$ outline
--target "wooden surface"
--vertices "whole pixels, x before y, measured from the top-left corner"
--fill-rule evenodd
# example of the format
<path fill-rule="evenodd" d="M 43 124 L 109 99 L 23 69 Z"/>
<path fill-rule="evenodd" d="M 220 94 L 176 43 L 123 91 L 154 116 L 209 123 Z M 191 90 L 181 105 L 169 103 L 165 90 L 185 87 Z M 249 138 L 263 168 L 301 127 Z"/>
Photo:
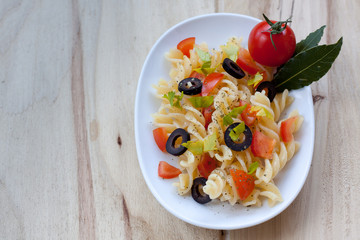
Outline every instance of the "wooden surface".
<path fill-rule="evenodd" d="M 359 53 L 357 45 L 360 38 L 360 1 L 314 0 L 271 1 L 251 0 L 141 1 L 133 0 L 111 1 L 77 1 L 1 0 L 0 7 L 0 239 L 287 239 L 360 239 L 360 172 L 360 80 Z M 323 43 L 334 43 L 343 35 L 344 41 L 341 53 L 330 71 L 319 82 L 312 85 L 315 109 L 316 135 L 312 167 L 304 187 L 294 202 L 280 215 L 261 225 L 236 231 L 222 231 L 202 229 L 183 222 L 170 214 L 157 202 L 148 189 L 142 176 L 137 159 L 134 136 L 134 101 L 138 78 L 145 58 L 154 43 L 168 28 L 189 17 L 212 12 L 228 12 L 244 14 L 259 18 L 263 12 L 272 19 L 285 19 L 293 14 L 292 25 L 298 40 L 303 39 L 307 34 L 323 25 L 327 25 L 323 39 Z"/>

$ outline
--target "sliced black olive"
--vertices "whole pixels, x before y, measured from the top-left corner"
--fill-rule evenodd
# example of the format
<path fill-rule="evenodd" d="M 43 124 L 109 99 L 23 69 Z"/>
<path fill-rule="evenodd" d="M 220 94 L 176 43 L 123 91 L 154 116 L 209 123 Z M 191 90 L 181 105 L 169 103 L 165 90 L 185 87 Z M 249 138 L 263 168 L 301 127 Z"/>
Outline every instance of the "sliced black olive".
<path fill-rule="evenodd" d="M 186 95 L 196 95 L 201 93 L 202 87 L 202 83 L 200 79 L 191 77 L 190 78 L 186 78 L 181 81 L 180 82 L 178 86 L 178 90 Z"/>
<path fill-rule="evenodd" d="M 169 137 L 166 143 L 166 151 L 171 154 L 175 156 L 178 156 L 184 153 L 187 149 L 187 148 L 181 145 L 183 143 L 185 143 L 190 140 L 190 134 L 185 130 L 181 128 L 178 128 L 173 131 Z M 182 142 L 178 147 L 175 147 L 175 144 L 176 140 L 180 137 L 182 138 Z"/>
<path fill-rule="evenodd" d="M 276 91 L 274 83 L 273 83 L 269 81 L 265 81 L 265 82 L 260 83 L 256 90 L 257 91 L 261 92 L 263 89 L 267 89 L 268 91 L 267 90 L 267 95 L 270 101 L 271 102 L 272 102 L 276 94 Z"/>
<path fill-rule="evenodd" d="M 191 190 L 192 196 L 195 201 L 201 204 L 203 204 L 207 203 L 211 201 L 210 197 L 202 191 L 200 191 L 200 186 L 201 188 L 206 185 L 206 181 L 207 181 L 204 177 L 200 177 L 195 179 L 194 178 L 193 184 Z"/>
<path fill-rule="evenodd" d="M 243 78 L 245 75 L 244 71 L 238 66 L 235 62 L 228 58 L 225 58 L 222 65 L 225 71 L 233 77 L 239 79 Z"/>
<path fill-rule="evenodd" d="M 252 133 L 250 129 L 247 125 L 245 125 L 245 129 L 243 133 L 245 135 L 245 139 L 243 142 L 239 143 L 233 141 L 230 136 L 230 132 L 240 123 L 232 123 L 226 130 L 224 136 L 224 140 L 227 146 L 231 149 L 235 151 L 242 151 L 250 147 L 252 140 Z"/>

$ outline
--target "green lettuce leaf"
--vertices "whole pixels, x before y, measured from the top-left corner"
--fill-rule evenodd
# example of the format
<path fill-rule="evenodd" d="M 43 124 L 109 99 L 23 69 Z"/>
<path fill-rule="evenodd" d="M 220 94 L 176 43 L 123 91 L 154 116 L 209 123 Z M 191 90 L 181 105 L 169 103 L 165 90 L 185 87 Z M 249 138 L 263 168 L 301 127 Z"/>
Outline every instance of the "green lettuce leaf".
<path fill-rule="evenodd" d="M 250 166 L 248 172 L 248 174 L 253 174 L 259 166 L 259 162 L 257 161 L 255 162 L 253 162 Z"/>
<path fill-rule="evenodd" d="M 211 61 L 211 57 L 209 53 L 200 49 L 196 47 L 195 46 L 195 50 L 199 57 L 203 63 L 209 62 Z"/>
<path fill-rule="evenodd" d="M 213 151 L 213 150 L 217 150 L 216 148 L 216 144 L 217 136 L 215 131 L 212 135 L 210 135 L 204 139 L 204 152 Z"/>
<path fill-rule="evenodd" d="M 185 143 L 180 144 L 185 147 L 191 152 L 196 155 L 200 155 L 204 153 L 205 152 L 216 150 L 216 144 L 217 136 L 215 131 L 212 135 L 207 136 L 204 140 L 194 141 L 189 141 Z"/>
<path fill-rule="evenodd" d="M 180 144 L 185 147 L 191 152 L 196 155 L 201 155 L 203 152 L 203 147 L 204 145 L 202 141 L 189 141 L 185 143 Z"/>
<path fill-rule="evenodd" d="M 256 85 L 261 81 L 263 80 L 263 75 L 261 73 L 257 72 L 253 78 L 249 80 L 248 80 L 247 84 L 250 86 L 251 85 Z"/>
<path fill-rule="evenodd" d="M 237 107 L 233 109 L 232 110 L 232 111 L 223 117 L 223 125 L 226 126 L 227 126 L 233 123 L 233 119 L 231 118 L 235 118 L 240 114 L 241 114 L 244 109 L 246 108 L 247 104 L 246 104 L 243 106 Z"/>
<path fill-rule="evenodd" d="M 226 53 L 229 58 L 230 59 L 235 62 L 237 58 L 239 49 L 239 47 L 235 44 L 231 42 L 229 42 L 224 46 L 222 48 L 225 53 Z"/>
<path fill-rule="evenodd" d="M 270 118 L 268 119 L 274 120 L 274 116 L 265 108 L 261 106 L 252 106 L 250 110 L 252 112 L 256 112 L 256 116 L 265 117 Z"/>
<path fill-rule="evenodd" d="M 245 130 L 245 123 L 243 122 L 239 122 L 241 123 L 236 126 L 236 127 L 231 130 L 233 131 L 230 131 L 229 135 L 234 142 L 237 141 L 241 133 L 243 133 Z"/>

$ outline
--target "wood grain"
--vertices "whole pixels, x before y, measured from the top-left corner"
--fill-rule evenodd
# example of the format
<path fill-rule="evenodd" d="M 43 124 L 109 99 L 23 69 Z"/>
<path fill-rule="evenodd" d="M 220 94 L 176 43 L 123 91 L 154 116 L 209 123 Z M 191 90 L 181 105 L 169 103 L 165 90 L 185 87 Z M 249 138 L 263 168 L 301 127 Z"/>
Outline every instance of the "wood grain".
<path fill-rule="evenodd" d="M 360 182 L 358 155 L 360 157 L 360 106 L 359 56 L 356 45 L 360 35 L 360 23 L 358 15 L 360 2 L 356 0 L 345 1 L 327 0 L 256 1 L 244 0 L 181 1 L 109 0 L 39 1 L 3 0 L 0 5 L 0 230 L 0 239 L 359 239 L 360 209 L 358 205 Z M 137 84 L 143 62 L 155 41 L 170 27 L 187 18 L 212 12 L 233 12 L 261 18 L 262 12 L 274 19 L 285 19 L 292 15 L 292 26 L 299 41 L 321 25 L 327 25 L 322 43 L 334 43 L 343 35 L 344 43 L 340 55 L 329 72 L 318 82 L 312 85 L 315 112 L 316 128 L 313 161 L 308 178 L 298 197 L 284 212 L 267 222 L 247 229 L 224 231 L 202 229 L 183 222 L 170 214 L 157 202 L 148 189 L 142 176 L 137 160 L 134 136 L 134 102 Z"/>

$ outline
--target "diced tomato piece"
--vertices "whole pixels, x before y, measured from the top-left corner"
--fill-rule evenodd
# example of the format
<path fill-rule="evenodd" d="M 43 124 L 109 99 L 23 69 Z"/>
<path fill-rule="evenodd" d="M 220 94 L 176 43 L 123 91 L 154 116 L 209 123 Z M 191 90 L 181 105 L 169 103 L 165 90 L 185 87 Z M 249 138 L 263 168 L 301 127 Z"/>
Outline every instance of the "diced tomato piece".
<path fill-rule="evenodd" d="M 197 72 L 195 71 L 193 71 L 190 75 L 189 77 L 196 78 L 200 79 L 201 81 L 205 79 L 205 75 Z"/>
<path fill-rule="evenodd" d="M 259 157 L 267 159 L 272 159 L 272 156 L 273 150 L 276 144 L 276 140 L 263 134 L 262 132 L 256 130 L 253 134 L 253 136 L 251 146 L 251 150 L 253 154 L 255 157 Z"/>
<path fill-rule="evenodd" d="M 251 194 L 255 187 L 255 181 L 254 177 L 245 172 L 246 171 L 235 169 L 230 169 L 230 173 L 231 175 L 237 190 L 240 200 L 244 200 Z"/>
<path fill-rule="evenodd" d="M 236 62 L 240 67 L 241 69 L 245 71 L 251 75 L 253 75 L 260 71 L 259 67 L 257 66 L 255 62 L 252 58 L 249 52 L 249 51 L 244 48 L 240 48 L 239 51 L 238 58 Z"/>
<path fill-rule="evenodd" d="M 295 130 L 295 124 L 298 117 L 299 116 L 294 116 L 282 122 L 281 121 L 280 131 L 280 135 L 284 143 L 285 142 L 289 142 L 293 140 L 293 133 Z"/>
<path fill-rule="evenodd" d="M 247 126 L 252 126 L 254 123 L 256 119 L 256 112 L 252 112 L 251 109 L 251 105 L 246 102 L 242 100 L 240 100 L 240 106 L 247 104 L 247 106 L 241 114 L 241 117 L 243 121 L 244 121 Z"/>
<path fill-rule="evenodd" d="M 212 120 L 212 114 L 215 110 L 215 109 L 213 105 L 209 106 L 211 107 L 203 108 L 202 113 L 205 119 L 205 129 L 207 129 L 210 122 L 211 124 Z"/>
<path fill-rule="evenodd" d="M 190 52 L 188 52 L 192 49 L 193 49 L 195 42 L 195 37 L 189 37 L 191 38 L 187 38 L 178 43 L 177 48 L 179 50 L 185 55 L 188 57 L 190 57 Z"/>
<path fill-rule="evenodd" d="M 160 150 L 164 152 L 166 151 L 166 144 L 168 137 L 167 133 L 165 129 L 165 128 L 160 127 L 153 130 L 153 135 L 156 143 Z"/>
<path fill-rule="evenodd" d="M 177 177 L 181 173 L 180 169 L 177 168 L 171 165 L 164 161 L 160 161 L 158 167 L 158 176 L 162 178 L 169 179 Z"/>
<path fill-rule="evenodd" d="M 202 158 L 197 168 L 198 168 L 200 175 L 207 179 L 208 177 L 211 173 L 217 166 L 217 163 L 215 159 L 211 158 L 209 154 L 207 153 L 205 153 L 202 157 Z"/>
<path fill-rule="evenodd" d="M 223 79 L 224 75 L 225 74 L 214 72 L 210 74 L 204 79 L 201 95 L 202 96 L 207 96 L 220 82 Z"/>

